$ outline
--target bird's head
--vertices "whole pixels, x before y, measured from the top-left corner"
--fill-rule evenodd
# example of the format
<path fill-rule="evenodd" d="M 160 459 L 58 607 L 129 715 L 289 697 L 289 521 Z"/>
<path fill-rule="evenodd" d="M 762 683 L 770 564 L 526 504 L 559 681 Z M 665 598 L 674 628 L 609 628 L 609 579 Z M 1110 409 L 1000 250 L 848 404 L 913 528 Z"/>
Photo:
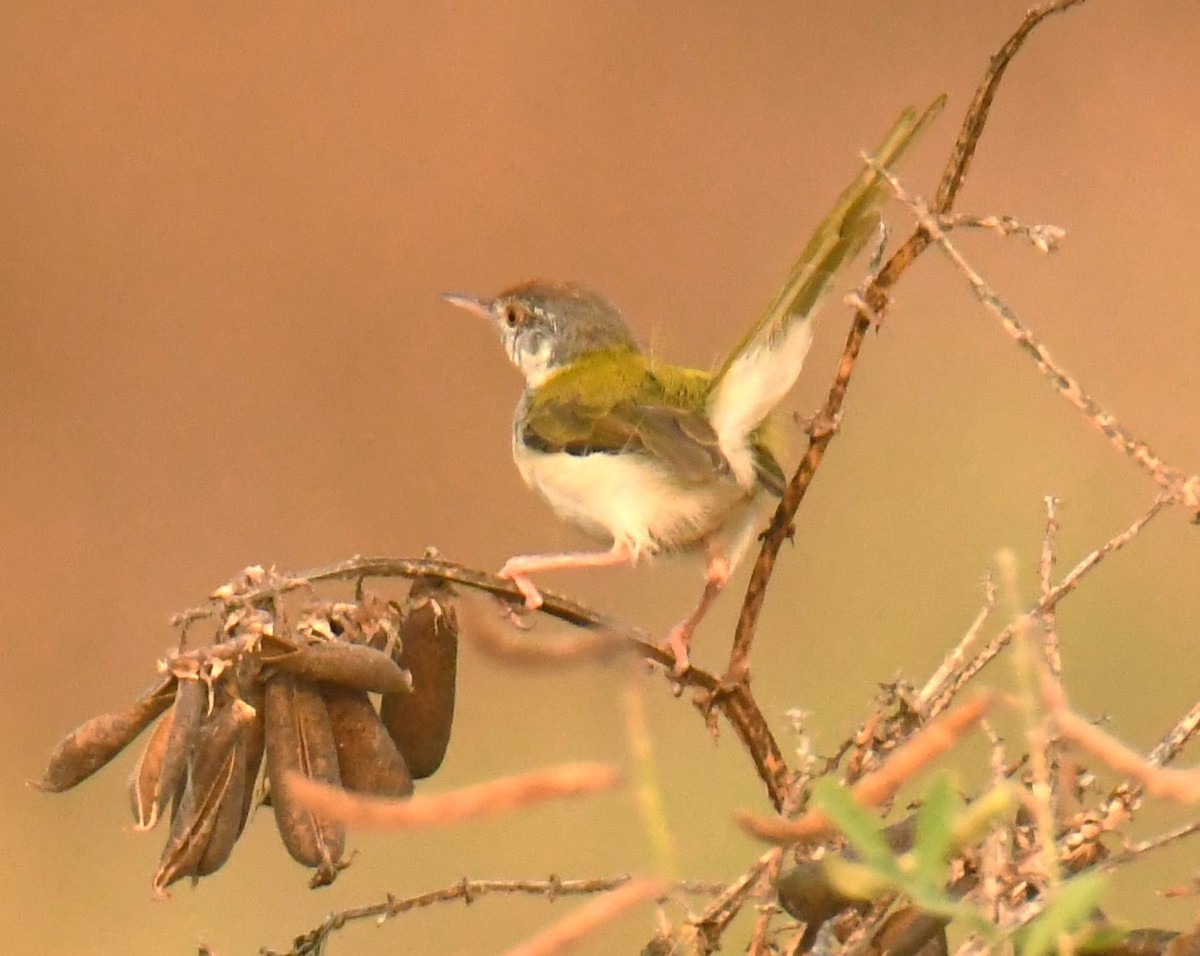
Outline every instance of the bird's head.
<path fill-rule="evenodd" d="M 461 294 L 444 294 L 444 300 L 490 320 L 498 330 L 506 352 L 523 374 L 531 387 L 537 387 L 551 374 L 592 353 L 615 349 L 638 349 L 617 307 L 599 294 L 579 284 L 557 284 L 535 281 L 515 286 L 488 300 Z"/>

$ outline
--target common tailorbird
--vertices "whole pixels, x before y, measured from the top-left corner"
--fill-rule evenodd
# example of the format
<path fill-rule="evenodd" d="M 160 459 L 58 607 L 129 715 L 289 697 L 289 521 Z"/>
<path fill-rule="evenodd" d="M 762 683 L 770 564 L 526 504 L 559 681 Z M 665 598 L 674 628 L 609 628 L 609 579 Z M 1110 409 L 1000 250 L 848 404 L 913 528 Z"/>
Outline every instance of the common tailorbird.
<path fill-rule="evenodd" d="M 782 495 L 786 482 L 771 413 L 795 383 L 812 340 L 811 316 L 841 266 L 855 257 L 875 232 L 888 187 L 876 170 L 868 166 L 856 177 L 812 237 L 779 293 L 749 332 L 714 372 L 664 363 L 639 347 L 616 306 L 599 294 L 576 283 L 525 282 L 488 299 L 459 294 L 445 294 L 445 300 L 488 319 L 498 330 L 506 353 L 525 376 L 526 388 L 517 407 L 512 434 L 513 456 L 524 481 L 562 517 L 612 544 L 606 550 L 514 556 L 499 572 L 520 590 L 529 609 L 540 607 L 542 598 L 529 575 L 553 569 L 628 565 L 661 552 L 702 550 L 706 557 L 705 585 L 697 606 L 673 628 L 667 640 L 679 674 L 687 669 L 691 635 L 754 538 L 766 498 Z M 872 160 L 889 168 L 943 103 L 940 98 L 921 116 L 911 109 L 902 115 Z"/>

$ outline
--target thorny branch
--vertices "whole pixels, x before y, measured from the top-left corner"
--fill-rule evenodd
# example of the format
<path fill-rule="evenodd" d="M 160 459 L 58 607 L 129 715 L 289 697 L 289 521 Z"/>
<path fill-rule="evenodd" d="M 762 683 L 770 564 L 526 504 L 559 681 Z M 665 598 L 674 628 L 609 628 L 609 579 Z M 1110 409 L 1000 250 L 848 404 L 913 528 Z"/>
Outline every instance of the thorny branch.
<path fill-rule="evenodd" d="M 541 896 L 552 902 L 561 897 L 582 896 L 610 893 L 635 882 L 629 874 L 615 877 L 565 880 L 553 875 L 545 880 L 503 880 L 463 879 L 440 889 L 405 897 L 388 896 L 384 901 L 346 909 L 329 915 L 315 928 L 297 937 L 285 953 L 267 949 L 262 950 L 262 956 L 320 956 L 331 935 L 351 923 L 364 920 L 373 920 L 380 923 L 406 912 L 448 902 L 461 901 L 469 905 L 487 895 L 516 895 Z M 711 894 L 719 888 L 713 885 L 690 881 L 682 881 L 660 888 L 660 892 Z"/>
<path fill-rule="evenodd" d="M 760 553 L 753 569 L 736 627 L 727 672 L 727 682 L 738 683 L 748 681 L 748 654 L 780 548 L 789 535 L 799 507 L 837 429 L 828 427 L 812 430 L 805 455 L 789 483 L 764 536 Z M 964 181 L 988 117 L 995 92 L 1010 63 L 1037 26 L 1050 15 L 1068 10 L 1084 0 L 1054 0 L 1033 9 L 992 59 L 965 117 L 952 155 L 940 181 L 931 211 L 938 215 L 949 214 Z M 849 382 L 865 337 L 874 322 L 881 321 L 889 305 L 888 292 L 931 242 L 931 234 L 922 224 L 912 233 L 856 297 L 859 301 L 833 383 L 816 421 L 829 423 L 840 422 Z"/>
<path fill-rule="evenodd" d="M 864 153 L 864 160 L 891 184 L 897 197 L 912 210 L 922 229 L 939 244 L 956 267 L 966 278 L 976 296 L 1001 322 L 1006 333 L 1033 358 L 1040 372 L 1048 379 L 1059 395 L 1075 408 L 1118 449 L 1142 467 L 1169 496 L 1194 512 L 1200 512 L 1200 475 L 1187 473 L 1163 460 L 1084 390 L 1080 384 L 1053 358 L 1043 344 L 965 259 L 938 224 L 936 210 L 929 210 L 922 201 L 910 195 L 890 171 L 876 164 Z"/>

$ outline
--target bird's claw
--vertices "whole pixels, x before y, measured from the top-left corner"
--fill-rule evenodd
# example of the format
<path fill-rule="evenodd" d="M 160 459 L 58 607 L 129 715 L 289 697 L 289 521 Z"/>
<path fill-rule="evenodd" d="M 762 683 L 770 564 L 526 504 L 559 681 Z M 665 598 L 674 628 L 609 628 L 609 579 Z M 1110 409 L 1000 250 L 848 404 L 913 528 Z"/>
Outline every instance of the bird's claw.
<path fill-rule="evenodd" d="M 669 634 L 664 644 L 664 649 L 674 657 L 674 664 L 671 671 L 673 677 L 682 677 L 690 667 L 689 649 L 691 634 L 684 626 L 676 626 Z"/>
<path fill-rule="evenodd" d="M 544 603 L 541 593 L 528 577 L 510 561 L 498 573 L 499 577 L 510 581 L 520 592 L 524 599 L 524 607 L 530 611 L 538 610 Z"/>

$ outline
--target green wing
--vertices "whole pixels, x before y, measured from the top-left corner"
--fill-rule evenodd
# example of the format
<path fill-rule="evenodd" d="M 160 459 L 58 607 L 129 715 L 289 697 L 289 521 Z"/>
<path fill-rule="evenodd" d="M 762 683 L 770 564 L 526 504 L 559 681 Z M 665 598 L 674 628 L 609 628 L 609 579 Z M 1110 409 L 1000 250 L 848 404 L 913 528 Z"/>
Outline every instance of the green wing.
<path fill-rule="evenodd" d="M 866 165 L 846 189 L 814 233 L 781 288 L 764 313 L 741 342 L 734 348 L 711 380 L 714 388 L 739 356 L 760 345 L 769 343 L 784 335 L 791 323 L 808 317 L 827 289 L 840 267 L 855 258 L 876 230 L 879 219 L 878 210 L 889 194 L 889 187 L 878 173 Z M 912 107 L 903 112 L 873 157 L 876 164 L 890 169 L 904 152 L 920 130 L 940 112 L 947 99 L 943 94 L 919 116 Z"/>
<path fill-rule="evenodd" d="M 677 380 L 681 376 L 705 375 L 669 366 L 650 365 L 641 355 L 635 357 L 612 357 L 621 366 L 618 374 L 613 362 L 597 356 L 589 363 L 555 379 L 530 400 L 519 417 L 518 438 L 527 447 L 535 451 L 576 455 L 634 453 L 657 459 L 686 484 L 733 478 L 713 427 L 701 411 L 690 407 L 698 401 L 685 399 Z M 781 495 L 785 476 L 767 445 L 754 445 L 756 471 L 763 486 Z"/>

